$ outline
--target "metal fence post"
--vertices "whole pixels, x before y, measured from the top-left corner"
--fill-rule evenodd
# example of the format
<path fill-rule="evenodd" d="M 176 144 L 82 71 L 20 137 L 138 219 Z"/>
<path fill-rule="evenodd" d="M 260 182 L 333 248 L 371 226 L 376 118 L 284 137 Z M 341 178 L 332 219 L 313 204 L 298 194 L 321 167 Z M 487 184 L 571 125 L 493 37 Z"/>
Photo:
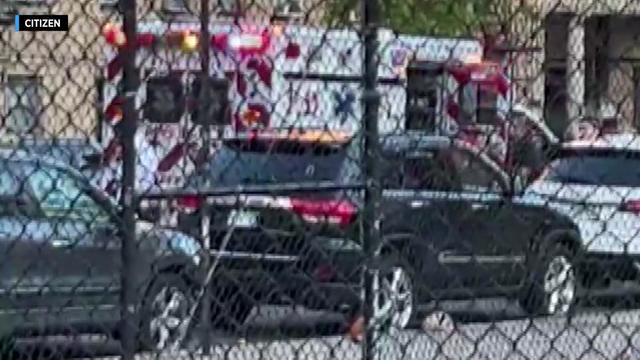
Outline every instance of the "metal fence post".
<path fill-rule="evenodd" d="M 376 265 L 380 249 L 380 207 L 381 193 L 379 163 L 379 143 L 378 108 L 380 96 L 377 90 L 377 57 L 378 43 L 377 39 L 379 8 L 378 0 L 363 0 L 363 5 L 362 29 L 364 45 L 363 74 L 363 102 L 364 116 L 362 126 L 364 138 L 363 149 L 363 172 L 365 179 L 365 192 L 364 201 L 362 242 L 366 259 L 363 276 L 364 296 L 364 302 L 363 306 L 365 333 L 363 355 L 364 360 L 372 360 L 376 358 L 376 322 L 374 316 L 375 289 Z"/>
<path fill-rule="evenodd" d="M 133 360 L 135 356 L 138 334 L 138 323 L 135 306 L 135 286 L 133 274 L 133 264 L 135 260 L 136 244 L 136 199 L 135 195 L 136 175 L 136 160 L 135 135 L 137 128 L 136 96 L 139 80 L 139 74 L 136 67 L 136 43 L 137 21 L 136 0 L 120 0 L 120 8 L 123 18 L 123 28 L 127 41 L 126 45 L 121 49 L 123 57 L 123 80 L 124 92 L 123 118 L 119 135 L 123 150 L 121 202 L 122 210 L 122 248 L 121 253 L 122 261 L 121 284 L 121 324 L 120 335 L 122 359 L 127 360 Z"/>
<path fill-rule="evenodd" d="M 201 0 L 200 12 L 201 54 L 200 58 L 201 62 L 201 71 L 200 92 L 198 101 L 201 111 L 197 112 L 199 117 L 206 117 L 206 112 L 202 111 L 202 107 L 208 100 L 206 97 L 208 93 L 210 66 L 210 36 L 209 32 L 210 12 L 210 7 L 209 0 Z M 201 318 L 202 340 L 203 352 L 205 355 L 210 353 L 211 307 L 211 293 L 209 284 L 205 284 L 203 300 L 202 299 Z M 208 201 L 204 201 L 201 210 L 201 231 L 203 248 L 206 252 L 202 262 L 203 269 L 206 273 L 210 265 L 210 218 Z M 201 132 L 204 160 L 205 162 L 210 153 L 211 142 L 210 125 L 201 125 Z M 199 124 L 203 124 L 208 123 L 207 119 L 200 118 Z"/>

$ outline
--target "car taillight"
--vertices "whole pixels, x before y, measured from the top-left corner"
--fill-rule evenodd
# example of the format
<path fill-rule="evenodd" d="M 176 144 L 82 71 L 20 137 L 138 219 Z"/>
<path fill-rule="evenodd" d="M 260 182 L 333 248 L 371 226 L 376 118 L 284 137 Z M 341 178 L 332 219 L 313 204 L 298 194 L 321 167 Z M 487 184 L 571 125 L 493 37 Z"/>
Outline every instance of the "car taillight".
<path fill-rule="evenodd" d="M 640 215 L 640 200 L 629 200 L 622 204 L 621 209 L 621 211 L 635 213 L 633 214 Z"/>
<path fill-rule="evenodd" d="M 202 203 L 202 198 L 201 198 L 197 196 L 184 196 L 177 199 L 176 204 L 179 209 L 184 211 L 191 212 L 195 211 L 199 209 Z"/>
<path fill-rule="evenodd" d="M 292 211 L 302 217 L 306 222 L 313 223 L 328 223 L 343 226 L 351 224 L 355 219 L 357 212 L 357 207 L 350 202 L 345 200 L 318 200 L 296 199 L 291 199 L 291 207 Z"/>

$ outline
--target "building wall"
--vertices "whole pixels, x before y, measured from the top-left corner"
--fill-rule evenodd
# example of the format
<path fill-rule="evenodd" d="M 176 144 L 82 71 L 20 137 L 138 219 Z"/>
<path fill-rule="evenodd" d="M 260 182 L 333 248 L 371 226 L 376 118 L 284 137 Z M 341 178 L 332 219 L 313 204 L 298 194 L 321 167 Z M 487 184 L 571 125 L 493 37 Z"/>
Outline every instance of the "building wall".
<path fill-rule="evenodd" d="M 42 102 L 42 112 L 39 125 L 31 135 L 37 136 L 82 137 L 92 134 L 95 130 L 96 118 L 96 104 L 95 77 L 99 67 L 99 60 L 100 27 L 96 25 L 100 20 L 99 8 L 96 2 L 91 0 L 55 0 L 40 6 L 20 6 L 19 10 L 20 14 L 41 13 L 68 14 L 69 18 L 70 30 L 66 32 L 44 33 L 15 32 L 13 25 L 0 28 L 2 53 L 6 57 L 0 63 L 0 70 L 3 74 L 2 93 L 0 97 L 0 107 L 3 121 L 7 119 L 8 108 L 6 92 L 8 87 L 7 80 L 16 76 L 37 76 L 40 84 L 39 94 Z M 0 130 L 0 138 L 6 141 L 16 136 L 7 133 L 7 129 L 5 125 Z"/>
<path fill-rule="evenodd" d="M 630 0 L 528 0 L 523 3 L 532 11 L 522 12 L 514 17 L 511 27 L 515 42 L 521 45 L 536 46 L 544 49 L 545 43 L 544 19 L 550 13 L 565 13 L 573 15 L 569 25 L 567 48 L 567 83 L 568 99 L 567 106 L 569 121 L 587 113 L 588 107 L 585 101 L 585 28 L 584 23 L 587 18 L 598 15 L 635 16 L 640 15 L 640 1 Z M 519 94 L 525 95 L 544 107 L 544 66 L 546 62 L 544 51 L 519 56 L 516 68 L 517 78 L 521 79 L 519 86 Z M 614 101 L 621 104 L 621 114 L 629 123 L 632 117 L 632 84 L 629 64 L 617 64 L 609 67 L 609 77 L 606 92 L 600 102 Z M 623 49 L 628 49 L 631 44 L 637 41 L 629 22 L 635 23 L 639 20 L 623 20 L 616 18 L 611 29 L 613 34 L 609 46 L 609 57 L 616 57 L 624 53 Z M 523 2 L 513 2 L 514 10 L 522 7 Z M 549 34 L 552 39 L 554 34 Z"/>
<path fill-rule="evenodd" d="M 162 19 L 169 21 L 173 19 L 182 21 L 187 20 L 192 20 L 196 21 L 199 17 L 201 0 L 137 0 L 139 21 Z M 233 19 L 234 15 L 241 13 L 245 19 L 256 22 L 265 22 L 270 20 L 276 11 L 278 0 L 221 0 L 226 5 L 219 5 L 214 1 L 210 1 L 211 19 Z M 307 24 L 320 23 L 324 14 L 323 5 L 327 0 L 297 0 L 300 6 L 304 17 L 303 21 Z"/>

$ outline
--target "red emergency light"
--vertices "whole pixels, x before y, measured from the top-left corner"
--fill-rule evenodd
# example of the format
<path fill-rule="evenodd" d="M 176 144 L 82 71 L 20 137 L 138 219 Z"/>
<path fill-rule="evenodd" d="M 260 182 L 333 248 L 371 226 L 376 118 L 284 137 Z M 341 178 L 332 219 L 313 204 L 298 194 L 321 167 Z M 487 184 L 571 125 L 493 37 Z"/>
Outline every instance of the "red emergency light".
<path fill-rule="evenodd" d="M 109 104 L 106 108 L 104 114 L 107 121 L 113 125 L 117 124 L 122 120 L 123 116 L 123 110 L 122 108 L 124 104 L 123 98 L 116 96 Z"/>
<path fill-rule="evenodd" d="M 122 28 L 112 23 L 108 23 L 103 26 L 102 30 L 102 34 L 109 45 L 117 47 L 121 47 L 125 45 L 127 40 Z"/>
<path fill-rule="evenodd" d="M 491 62 L 481 62 L 479 63 L 455 64 L 448 66 L 447 70 L 456 80 L 461 86 L 463 86 L 469 83 L 474 83 L 485 89 L 497 92 L 504 96 L 507 96 L 510 84 L 498 64 Z"/>
<path fill-rule="evenodd" d="M 218 51 L 228 51 L 239 54 L 242 57 L 265 54 L 271 43 L 270 31 L 266 30 L 249 29 L 239 34 L 229 34 L 225 33 L 217 34 L 211 36 L 211 44 L 213 48 Z M 137 33 L 135 43 L 140 48 L 150 48 L 159 44 L 164 44 L 170 47 L 179 47 L 186 52 L 191 52 L 197 49 L 200 39 L 200 35 L 199 31 L 191 30 L 180 30 L 178 31 L 170 31 L 161 35 L 147 32 Z M 106 24 L 103 29 L 103 35 L 108 44 L 117 47 L 123 47 L 126 43 L 126 38 L 120 27 L 113 24 Z"/>

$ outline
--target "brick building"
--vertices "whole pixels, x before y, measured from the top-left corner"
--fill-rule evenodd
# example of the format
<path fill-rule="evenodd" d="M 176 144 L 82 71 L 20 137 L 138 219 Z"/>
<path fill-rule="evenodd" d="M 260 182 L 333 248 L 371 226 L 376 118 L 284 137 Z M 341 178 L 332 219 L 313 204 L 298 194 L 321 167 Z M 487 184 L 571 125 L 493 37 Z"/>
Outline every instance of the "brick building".
<path fill-rule="evenodd" d="M 531 16 L 522 11 L 512 23 L 511 33 L 516 35 L 513 40 L 518 44 L 539 46 L 543 51 L 520 55 L 516 68 L 520 94 L 539 102 L 544 108 L 547 121 L 556 132 L 562 133 L 568 122 L 584 114 L 600 114 L 604 108 L 614 109 L 626 126 L 638 128 L 640 121 L 640 2 L 633 0 L 529 0 L 524 2 L 530 9 Z M 513 2 L 520 7 L 522 2 Z"/>
<path fill-rule="evenodd" d="M 95 100 L 96 96 L 95 79 L 99 61 L 98 45 L 100 41 L 98 22 L 100 18 L 99 7 L 97 3 L 86 0 L 42 0 L 40 1 L 5 1 L 0 11 L 0 116 L 3 126 L 0 127 L 0 139 L 6 141 L 21 137 L 40 136 L 77 137 L 87 136 L 94 131 L 96 115 Z M 15 31 L 13 15 L 16 11 L 22 14 L 65 14 L 69 16 L 70 32 L 36 33 Z"/>

